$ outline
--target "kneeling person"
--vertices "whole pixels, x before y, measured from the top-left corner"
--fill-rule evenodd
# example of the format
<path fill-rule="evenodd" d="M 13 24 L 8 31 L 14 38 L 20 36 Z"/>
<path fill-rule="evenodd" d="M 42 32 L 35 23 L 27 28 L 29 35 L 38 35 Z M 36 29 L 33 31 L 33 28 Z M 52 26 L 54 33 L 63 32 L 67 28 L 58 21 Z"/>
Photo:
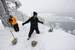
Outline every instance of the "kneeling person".
<path fill-rule="evenodd" d="M 19 27 L 15 16 L 11 16 L 10 14 L 10 17 L 8 21 L 14 29 L 17 33 L 19 31 Z"/>

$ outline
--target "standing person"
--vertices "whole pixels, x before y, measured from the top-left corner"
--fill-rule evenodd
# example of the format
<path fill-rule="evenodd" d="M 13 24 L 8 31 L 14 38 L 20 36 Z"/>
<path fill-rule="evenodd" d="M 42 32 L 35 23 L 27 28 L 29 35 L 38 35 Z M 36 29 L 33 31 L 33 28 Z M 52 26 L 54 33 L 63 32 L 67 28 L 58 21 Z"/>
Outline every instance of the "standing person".
<path fill-rule="evenodd" d="M 10 18 L 8 20 L 9 24 L 13 27 L 16 32 L 20 31 L 19 30 L 19 27 L 15 16 L 11 16 L 10 14 Z"/>
<path fill-rule="evenodd" d="M 26 40 L 29 40 L 34 30 L 35 30 L 37 34 L 40 34 L 40 32 L 38 28 L 38 22 L 43 24 L 43 22 L 38 20 L 37 15 L 38 15 L 37 12 L 33 12 L 33 16 L 26 21 L 27 22 L 22 23 L 22 25 L 26 24 L 26 23 L 30 22 L 31 26 L 30 27 L 30 31 L 28 35 L 28 39 Z"/>

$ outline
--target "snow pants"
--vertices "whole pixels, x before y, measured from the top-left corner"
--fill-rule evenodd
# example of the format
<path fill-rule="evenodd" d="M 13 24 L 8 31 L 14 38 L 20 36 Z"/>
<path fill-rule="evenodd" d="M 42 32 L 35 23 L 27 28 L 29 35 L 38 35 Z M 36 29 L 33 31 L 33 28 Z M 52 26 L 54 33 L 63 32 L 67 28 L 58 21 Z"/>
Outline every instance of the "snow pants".
<path fill-rule="evenodd" d="M 30 38 L 32 34 L 34 31 L 35 30 L 37 34 L 40 34 L 38 27 L 34 28 L 30 28 L 30 33 L 29 31 L 28 37 Z"/>
<path fill-rule="evenodd" d="M 19 27 L 17 22 L 15 25 L 13 25 L 14 30 L 17 32 L 19 31 Z"/>

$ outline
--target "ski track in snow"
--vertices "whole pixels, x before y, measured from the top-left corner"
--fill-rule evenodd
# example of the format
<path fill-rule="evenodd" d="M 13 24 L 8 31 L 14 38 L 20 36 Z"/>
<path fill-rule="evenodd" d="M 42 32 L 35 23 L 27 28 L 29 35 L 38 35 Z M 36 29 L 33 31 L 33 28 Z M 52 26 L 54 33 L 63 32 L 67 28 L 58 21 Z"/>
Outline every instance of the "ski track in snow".
<path fill-rule="evenodd" d="M 23 26 L 20 24 L 23 22 L 19 22 L 20 31 L 16 33 L 17 32 L 13 32 L 13 33 L 18 40 L 18 43 L 15 45 L 11 45 L 11 40 L 13 39 L 11 33 L 10 35 L 10 30 L 8 29 L 0 29 L 0 50 L 75 50 L 75 36 L 72 35 L 65 32 L 61 29 L 57 29 L 57 31 L 55 28 L 53 32 L 48 32 L 49 28 L 47 26 L 40 24 L 39 25 L 40 34 L 36 34 L 35 30 L 30 39 L 31 40 L 27 40 L 29 31 L 30 25 L 29 23 Z M 31 45 L 31 41 L 32 41 L 35 40 L 38 42 L 36 46 L 37 47 L 32 47 Z"/>

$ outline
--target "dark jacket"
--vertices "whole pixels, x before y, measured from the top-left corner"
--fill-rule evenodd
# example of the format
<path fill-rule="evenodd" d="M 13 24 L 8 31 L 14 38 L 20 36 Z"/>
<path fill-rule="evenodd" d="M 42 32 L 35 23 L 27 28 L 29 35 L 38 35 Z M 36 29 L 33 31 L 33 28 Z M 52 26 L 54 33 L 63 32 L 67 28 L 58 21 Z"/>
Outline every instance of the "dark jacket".
<path fill-rule="evenodd" d="M 38 22 L 43 24 L 43 22 L 41 21 L 39 21 L 37 17 L 33 17 L 29 18 L 25 23 L 24 21 L 23 25 L 29 22 L 30 22 L 31 26 L 31 29 L 33 27 L 34 28 L 38 27 Z"/>

